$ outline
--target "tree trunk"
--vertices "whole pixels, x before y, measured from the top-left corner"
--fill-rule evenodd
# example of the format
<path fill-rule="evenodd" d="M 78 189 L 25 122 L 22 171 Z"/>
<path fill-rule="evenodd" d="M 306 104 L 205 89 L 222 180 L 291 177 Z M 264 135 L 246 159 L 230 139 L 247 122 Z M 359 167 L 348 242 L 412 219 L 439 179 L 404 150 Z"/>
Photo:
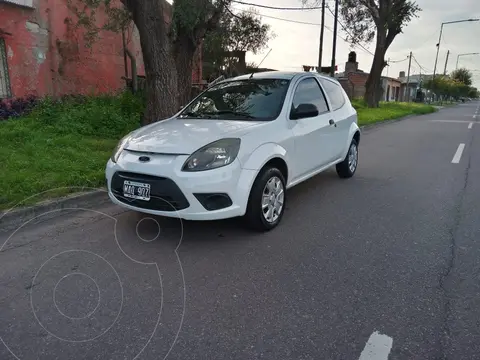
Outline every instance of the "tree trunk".
<path fill-rule="evenodd" d="M 177 73 L 170 40 L 168 35 L 169 33 L 169 27 L 165 22 L 165 9 L 162 1 L 154 0 L 123 0 L 124 5 L 129 9 L 132 14 L 133 20 L 139 31 L 141 45 L 143 56 L 146 79 L 147 101 L 145 113 L 141 121 L 142 126 L 171 116 L 178 111 L 179 105 L 177 95 Z"/>
<path fill-rule="evenodd" d="M 364 97 L 365 103 L 366 101 L 368 107 L 375 108 L 379 106 L 379 93 L 381 85 L 381 75 L 383 70 L 385 66 L 385 61 L 384 59 L 386 51 L 386 33 L 377 33 L 376 46 L 372 66 L 366 84 L 366 91 Z"/>
<path fill-rule="evenodd" d="M 180 8 L 187 6 L 196 8 L 203 11 L 197 11 L 199 20 L 193 31 L 188 28 L 183 28 L 177 25 L 176 32 L 176 37 L 173 43 L 174 56 L 178 78 L 178 100 L 180 105 L 185 105 L 191 100 L 192 92 L 192 82 L 193 62 L 195 59 L 196 52 L 207 33 L 216 29 L 220 20 L 221 16 L 225 10 L 225 6 L 230 3 L 230 0 L 220 1 L 216 6 L 212 8 L 212 3 L 208 0 L 176 0 L 176 4 Z"/>
<path fill-rule="evenodd" d="M 193 61 L 195 57 L 195 53 L 198 46 L 190 39 L 186 37 L 180 37 L 175 41 L 174 48 L 174 54 L 178 79 L 177 83 L 178 89 L 178 101 L 179 105 L 186 105 L 191 99 L 192 87 L 192 83 Z"/>

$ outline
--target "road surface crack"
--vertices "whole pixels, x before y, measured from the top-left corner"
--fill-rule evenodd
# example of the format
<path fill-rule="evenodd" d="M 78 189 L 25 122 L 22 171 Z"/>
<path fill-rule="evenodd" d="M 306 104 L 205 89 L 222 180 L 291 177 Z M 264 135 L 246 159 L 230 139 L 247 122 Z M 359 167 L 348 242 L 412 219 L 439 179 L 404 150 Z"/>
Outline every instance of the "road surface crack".
<path fill-rule="evenodd" d="M 468 185 L 471 162 L 471 152 L 469 152 L 467 165 L 464 172 L 463 186 L 457 197 L 454 208 L 453 222 L 449 230 L 450 240 L 450 251 L 444 271 L 440 274 L 439 285 L 444 300 L 443 323 L 441 337 L 441 360 L 447 360 L 448 358 L 447 350 L 450 346 L 451 331 L 450 330 L 449 321 L 452 317 L 452 311 L 451 296 L 447 285 L 450 275 L 454 272 L 457 253 L 457 243 L 456 239 L 462 216 L 462 211 L 466 190 Z M 473 135 L 468 144 L 470 150 L 473 142 Z"/>
<path fill-rule="evenodd" d="M 11 245 L 13 246 L 6 247 L 0 251 L 0 254 L 3 254 L 9 251 L 17 249 L 28 246 L 33 243 L 38 241 L 38 239 L 35 239 L 30 241 L 16 245 Z"/>

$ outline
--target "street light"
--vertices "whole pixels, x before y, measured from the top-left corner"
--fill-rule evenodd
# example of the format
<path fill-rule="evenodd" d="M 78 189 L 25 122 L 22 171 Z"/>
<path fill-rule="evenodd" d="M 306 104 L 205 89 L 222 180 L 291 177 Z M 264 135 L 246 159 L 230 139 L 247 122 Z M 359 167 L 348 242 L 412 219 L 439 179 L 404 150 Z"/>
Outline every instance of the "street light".
<path fill-rule="evenodd" d="M 459 23 L 464 22 L 473 22 L 480 21 L 480 19 L 476 18 L 470 18 L 472 19 L 456 20 L 458 21 L 443 22 L 441 25 L 441 29 L 439 39 L 437 45 L 436 44 L 437 48 L 435 63 L 433 75 L 433 79 L 435 79 L 436 70 L 438 59 L 439 52 L 441 40 L 441 38 L 443 30 L 443 26 L 449 24 Z"/>
<path fill-rule="evenodd" d="M 457 56 L 456 69 L 458 69 L 458 65 L 459 59 L 461 56 L 479 55 L 480 55 L 480 53 L 476 52 L 478 53 L 466 53 L 460 54 Z"/>

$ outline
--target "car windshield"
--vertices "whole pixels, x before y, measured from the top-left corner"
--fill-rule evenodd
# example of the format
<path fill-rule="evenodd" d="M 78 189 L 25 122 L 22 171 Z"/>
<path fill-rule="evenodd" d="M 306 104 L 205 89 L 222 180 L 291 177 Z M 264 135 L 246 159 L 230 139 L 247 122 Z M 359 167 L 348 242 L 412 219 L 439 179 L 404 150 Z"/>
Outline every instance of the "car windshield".
<path fill-rule="evenodd" d="M 179 118 L 219 118 L 231 120 L 245 120 L 266 121 L 275 119 L 280 113 L 290 81 L 283 79 L 253 79 L 238 80 L 223 82 L 210 88 L 203 93 L 181 112 Z"/>

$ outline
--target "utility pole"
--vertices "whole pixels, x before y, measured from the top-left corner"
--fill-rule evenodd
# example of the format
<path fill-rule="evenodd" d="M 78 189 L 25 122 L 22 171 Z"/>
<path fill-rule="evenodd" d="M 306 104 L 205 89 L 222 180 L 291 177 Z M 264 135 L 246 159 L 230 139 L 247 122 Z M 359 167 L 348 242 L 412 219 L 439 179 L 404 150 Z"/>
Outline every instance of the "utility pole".
<path fill-rule="evenodd" d="M 437 48 L 435 62 L 433 73 L 433 81 L 435 78 L 437 65 L 439 52 L 440 48 L 441 38 L 442 36 L 444 23 L 442 23 L 439 37 L 438 42 L 436 45 Z"/>
<path fill-rule="evenodd" d="M 411 101 L 410 100 L 410 91 L 409 86 L 410 74 L 411 66 L 412 52 L 410 52 L 409 59 L 409 63 L 407 75 L 406 91 L 407 93 L 407 102 Z"/>
<path fill-rule="evenodd" d="M 319 53 L 318 64 L 318 72 L 321 72 L 322 63 L 323 47 L 324 32 L 325 22 L 325 9 L 326 3 L 325 5 L 326 0 L 322 0 L 321 26 L 320 33 Z"/>
<path fill-rule="evenodd" d="M 338 22 L 339 1 L 340 0 L 335 0 L 335 4 L 334 23 L 333 39 L 332 54 L 331 72 L 330 73 L 331 77 L 335 77 L 335 68 L 336 58 L 335 60 L 336 52 L 336 46 Z"/>
<path fill-rule="evenodd" d="M 423 97 L 422 93 L 423 94 L 422 86 L 423 86 L 422 72 L 422 68 L 420 66 L 419 71 L 419 80 L 415 96 L 416 100 L 418 97 L 418 93 L 420 90 L 420 97 L 419 101 L 423 102 L 424 97 Z"/>
<path fill-rule="evenodd" d="M 447 52 L 445 64 L 444 71 L 443 75 L 446 75 L 447 70 L 447 66 L 450 52 L 449 49 Z"/>

